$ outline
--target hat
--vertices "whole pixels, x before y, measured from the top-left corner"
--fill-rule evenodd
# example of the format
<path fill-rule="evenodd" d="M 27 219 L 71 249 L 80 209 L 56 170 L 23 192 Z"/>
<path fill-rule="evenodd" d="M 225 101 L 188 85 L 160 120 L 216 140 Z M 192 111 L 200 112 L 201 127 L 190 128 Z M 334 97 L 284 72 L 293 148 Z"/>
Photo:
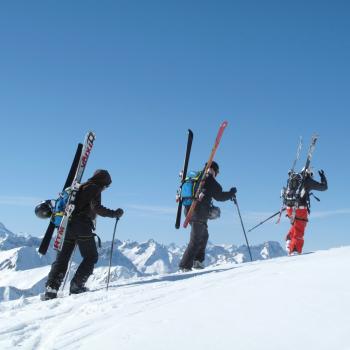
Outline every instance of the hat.
<path fill-rule="evenodd" d="M 210 168 L 214 170 L 216 176 L 219 172 L 219 167 L 218 163 L 217 163 L 214 161 L 212 161 Z"/>

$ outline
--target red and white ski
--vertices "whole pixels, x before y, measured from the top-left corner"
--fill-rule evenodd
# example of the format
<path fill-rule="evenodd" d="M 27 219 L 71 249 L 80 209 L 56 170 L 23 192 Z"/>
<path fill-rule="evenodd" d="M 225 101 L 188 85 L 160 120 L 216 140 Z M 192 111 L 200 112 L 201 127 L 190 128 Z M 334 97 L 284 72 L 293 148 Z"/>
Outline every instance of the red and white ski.
<path fill-rule="evenodd" d="M 60 251 L 61 251 L 63 244 L 69 219 L 75 207 L 75 203 L 74 203 L 84 171 L 86 167 L 87 162 L 92 149 L 95 138 L 95 134 L 90 131 L 86 135 L 82 152 L 76 174 L 72 183 L 72 190 L 69 197 L 62 220 L 58 229 L 56 238 L 54 244 L 54 249 Z"/>
<path fill-rule="evenodd" d="M 185 228 L 187 227 L 192 217 L 194 211 L 198 203 L 201 199 L 201 195 L 204 184 L 207 177 L 208 171 L 210 168 L 215 155 L 221 140 L 224 131 L 229 122 L 225 121 L 221 124 L 215 142 L 210 155 L 209 159 L 206 164 L 206 166 L 204 170 L 204 174 L 196 192 L 195 197 L 187 213 L 183 226 Z"/>

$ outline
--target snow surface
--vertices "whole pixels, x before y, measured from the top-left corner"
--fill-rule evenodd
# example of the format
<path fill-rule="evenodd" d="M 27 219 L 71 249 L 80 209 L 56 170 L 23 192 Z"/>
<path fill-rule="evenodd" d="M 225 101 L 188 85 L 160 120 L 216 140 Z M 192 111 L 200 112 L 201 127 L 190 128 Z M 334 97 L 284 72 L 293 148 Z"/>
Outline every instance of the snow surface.
<path fill-rule="evenodd" d="M 17 299 L 22 296 L 27 297 L 37 295 L 43 291 L 49 269 L 56 256 L 56 252 L 51 247 L 45 256 L 38 254 L 40 239 L 29 236 L 19 236 L 11 232 L 0 223 L 0 301 Z M 142 243 L 127 241 L 123 242 L 116 240 L 112 259 L 111 282 L 138 277 L 176 272 L 185 247 L 178 247 L 173 244 L 166 246 L 151 239 Z M 209 243 L 207 247 L 205 264 L 210 265 L 220 264 L 224 262 L 233 262 L 238 263 L 249 261 L 249 254 L 246 246 L 237 247 L 233 245 L 214 245 Z M 87 286 L 94 289 L 106 284 L 110 254 L 111 242 L 104 242 L 99 250 L 99 260 L 95 268 L 93 276 L 89 278 Z M 259 245 L 250 247 L 254 260 L 278 257 L 286 254 L 278 242 L 266 242 Z M 75 252 L 70 277 L 72 277 L 81 259 L 80 254 Z M 66 288 L 70 287 L 68 282 Z"/>
<path fill-rule="evenodd" d="M 180 273 L 136 278 L 131 281 L 113 282 L 109 290 L 101 289 L 88 293 L 43 302 L 37 297 L 26 298 L 0 303 L 0 350 L 17 348 L 42 350 L 57 349 L 185 350 L 190 349 L 285 350 L 305 349 L 312 350 L 350 350 L 350 283 L 349 279 L 350 247 L 344 247 L 297 256 L 280 258 L 241 264 L 225 263 L 196 272 Z"/>

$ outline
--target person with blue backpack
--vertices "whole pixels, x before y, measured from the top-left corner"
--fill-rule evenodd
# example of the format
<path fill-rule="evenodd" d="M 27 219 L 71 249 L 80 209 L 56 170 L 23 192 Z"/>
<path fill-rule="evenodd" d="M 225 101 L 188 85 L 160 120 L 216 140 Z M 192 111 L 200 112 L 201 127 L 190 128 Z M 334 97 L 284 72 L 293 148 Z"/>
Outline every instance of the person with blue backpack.
<path fill-rule="evenodd" d="M 186 214 L 193 200 L 197 185 L 201 180 L 202 176 L 206 176 L 205 183 L 201 194 L 202 198 L 198 203 L 196 207 L 190 222 L 191 228 L 190 241 L 183 255 L 179 265 L 180 271 L 186 272 L 191 270 L 192 268 L 199 269 L 204 268 L 205 252 L 209 236 L 207 223 L 209 219 L 215 219 L 220 217 L 220 209 L 212 204 L 214 198 L 217 201 L 225 201 L 232 200 L 235 196 L 237 190 L 234 186 L 227 192 L 223 191 L 221 185 L 215 180 L 219 173 L 219 165 L 213 161 L 207 174 L 203 174 L 203 172 L 190 172 L 188 177 L 182 187 L 182 198 Z"/>
<path fill-rule="evenodd" d="M 101 195 L 102 191 L 109 187 L 112 182 L 110 174 L 105 170 L 96 170 L 92 177 L 86 182 L 80 185 L 75 202 L 75 208 L 70 218 L 62 249 L 57 255 L 55 262 L 52 264 L 46 284 L 45 297 L 46 300 L 56 298 L 58 291 L 67 271 L 68 267 L 69 261 L 76 245 L 78 246 L 83 259 L 78 268 L 70 284 L 70 294 L 78 294 L 87 291 L 85 284 L 89 277 L 93 272 L 94 266 L 98 260 L 98 254 L 93 231 L 95 223 L 96 215 L 113 218 L 119 218 L 124 214 L 122 209 L 113 210 L 108 209 L 101 205 Z M 62 216 L 64 209 L 65 198 L 68 197 L 64 192 L 56 203 L 54 210 L 54 216 L 55 224 L 59 226 L 60 214 Z"/>

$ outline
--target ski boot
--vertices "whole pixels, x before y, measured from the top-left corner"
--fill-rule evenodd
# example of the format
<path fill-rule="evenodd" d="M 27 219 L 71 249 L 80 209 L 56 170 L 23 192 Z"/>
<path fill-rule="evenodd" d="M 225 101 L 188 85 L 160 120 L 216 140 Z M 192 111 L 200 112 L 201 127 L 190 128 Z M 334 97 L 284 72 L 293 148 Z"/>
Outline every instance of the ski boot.
<path fill-rule="evenodd" d="M 180 272 L 182 273 L 192 271 L 192 269 L 190 268 L 181 268 L 180 266 L 179 271 Z"/>
<path fill-rule="evenodd" d="M 70 294 L 79 294 L 84 293 L 88 291 L 90 290 L 82 284 L 82 285 L 77 284 L 76 282 L 72 281 L 70 285 Z"/>
<path fill-rule="evenodd" d="M 44 294 L 42 298 L 42 300 L 49 300 L 57 298 L 58 289 L 52 288 L 49 286 L 47 286 Z"/>
<path fill-rule="evenodd" d="M 204 269 L 205 267 L 203 263 L 197 260 L 195 260 L 193 264 L 193 269 Z"/>

